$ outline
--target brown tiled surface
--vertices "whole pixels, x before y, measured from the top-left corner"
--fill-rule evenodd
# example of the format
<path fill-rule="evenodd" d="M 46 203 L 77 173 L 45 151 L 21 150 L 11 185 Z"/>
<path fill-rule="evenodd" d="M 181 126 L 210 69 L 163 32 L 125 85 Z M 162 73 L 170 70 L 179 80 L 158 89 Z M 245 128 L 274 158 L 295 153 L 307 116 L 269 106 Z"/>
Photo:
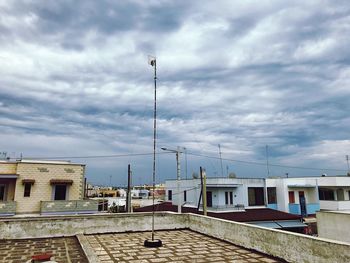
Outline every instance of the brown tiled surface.
<path fill-rule="evenodd" d="M 233 262 L 237 263 L 242 262 L 280 262 L 275 259 L 257 252 L 250 251 L 226 242 L 188 230 L 178 230 L 174 231 L 160 231 L 156 232 L 156 238 L 162 239 L 163 247 L 157 248 L 145 248 L 143 245 L 144 240 L 151 237 L 149 232 L 110 234 L 87 235 L 86 237 L 93 250 L 100 260 L 105 263 L 110 262 L 150 263 L 163 262 Z"/>
<path fill-rule="evenodd" d="M 0 240 L 0 263 L 23 263 L 31 259 L 31 256 L 44 253 L 50 253 L 54 255 L 53 259 L 58 262 L 70 262 L 68 261 L 79 263 L 87 263 L 87 260 L 82 250 L 78 241 L 75 237 L 68 237 L 64 238 L 54 238 L 36 239 L 14 240 Z"/>

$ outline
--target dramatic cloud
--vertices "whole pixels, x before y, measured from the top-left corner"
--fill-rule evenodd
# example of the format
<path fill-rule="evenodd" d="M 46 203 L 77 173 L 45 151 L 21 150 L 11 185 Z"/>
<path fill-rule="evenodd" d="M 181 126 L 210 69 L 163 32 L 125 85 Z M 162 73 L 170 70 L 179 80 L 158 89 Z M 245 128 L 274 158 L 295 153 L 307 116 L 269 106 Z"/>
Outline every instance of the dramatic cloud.
<path fill-rule="evenodd" d="M 291 175 L 345 174 L 347 168 L 344 155 L 349 154 L 350 104 L 350 4 L 346 1 L 295 1 L 291 2 L 271 1 L 104 1 L 4 1 L 0 3 L 0 152 L 7 151 L 13 158 L 23 153 L 23 157 L 82 157 L 71 160 L 86 163 L 88 178 L 95 183 L 108 183 L 111 174 L 114 184 L 125 184 L 127 164 L 132 163 L 136 183 L 150 183 L 152 155 L 136 156 L 132 154 L 153 152 L 153 70 L 147 63 L 147 54 L 157 55 L 158 76 L 158 149 L 163 146 L 174 148 L 178 146 L 186 147 L 189 154 L 182 156 L 183 177 L 186 169 L 188 177 L 202 165 L 210 176 L 222 174 L 220 160 L 197 156 L 202 155 L 219 157 L 218 143 L 223 157 L 223 174 L 234 172 L 239 176 L 266 177 L 266 144 L 268 149 L 270 163 L 283 166 L 270 166 L 270 175 L 280 176 L 287 172 Z M 171 154 L 159 154 L 157 158 L 159 181 L 175 177 L 175 156 Z M 93 159 L 85 156 L 128 155 L 131 156 Z M 294 167 L 314 167 L 320 170 L 299 169 Z"/>

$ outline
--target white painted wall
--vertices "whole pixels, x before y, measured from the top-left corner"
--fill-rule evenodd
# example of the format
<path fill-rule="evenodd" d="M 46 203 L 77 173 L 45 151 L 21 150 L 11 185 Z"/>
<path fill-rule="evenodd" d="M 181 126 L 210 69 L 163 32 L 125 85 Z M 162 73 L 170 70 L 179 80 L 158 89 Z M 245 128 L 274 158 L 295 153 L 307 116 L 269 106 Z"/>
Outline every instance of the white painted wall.
<path fill-rule="evenodd" d="M 213 207 L 228 207 L 225 203 L 225 192 L 233 192 L 233 206 L 239 204 L 243 204 L 246 208 L 248 205 L 248 187 L 264 187 L 264 179 L 252 178 L 254 179 L 246 178 L 207 178 L 207 191 L 212 191 L 212 203 Z M 200 179 L 190 179 L 186 180 L 181 180 L 180 183 L 181 200 L 182 204 L 184 203 L 183 196 L 183 191 L 186 190 L 187 194 L 187 200 L 186 204 L 189 205 L 197 206 L 200 194 Z M 172 190 L 172 204 L 177 205 L 178 196 L 177 193 L 177 180 L 167 180 L 165 184 L 166 192 L 166 200 L 168 200 L 168 190 Z M 232 186 L 230 187 L 219 187 L 221 186 Z"/>
<path fill-rule="evenodd" d="M 321 211 L 316 213 L 317 221 L 317 225 L 318 233 L 319 237 L 342 241 L 350 243 L 350 236 L 348 230 L 350 223 L 350 211 L 345 212 L 335 211 Z"/>

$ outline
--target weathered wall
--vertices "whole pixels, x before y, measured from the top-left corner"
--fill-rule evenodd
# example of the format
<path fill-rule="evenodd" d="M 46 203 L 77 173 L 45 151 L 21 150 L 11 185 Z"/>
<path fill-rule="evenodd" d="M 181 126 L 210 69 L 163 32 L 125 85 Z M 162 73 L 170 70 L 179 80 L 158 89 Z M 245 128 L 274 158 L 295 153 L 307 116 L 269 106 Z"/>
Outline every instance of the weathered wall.
<path fill-rule="evenodd" d="M 16 174 L 16 170 L 17 164 L 15 163 L 4 162 L 0 162 L 0 174 Z"/>
<path fill-rule="evenodd" d="M 82 193 L 83 185 L 84 167 L 83 165 L 61 164 L 33 163 L 18 163 L 17 172 L 19 176 L 16 183 L 15 200 L 17 203 L 17 213 L 40 213 L 40 201 L 47 201 L 52 200 L 52 194 L 53 190 L 50 184 L 50 179 L 66 179 L 73 180 L 73 184 L 68 186 L 68 196 L 69 200 L 78 200 L 83 198 Z M 24 186 L 22 182 L 23 179 L 34 179 L 35 181 L 31 189 L 30 197 L 24 197 Z"/>
<path fill-rule="evenodd" d="M 71 236 L 79 234 L 107 233 L 112 232 L 143 231 L 148 231 L 151 229 L 152 221 L 152 213 L 134 213 L 132 214 L 112 214 L 92 215 L 58 216 L 46 216 L 31 218 L 12 218 L 0 219 L 0 239 L 16 239 L 65 236 Z M 183 215 L 168 213 L 156 213 L 155 220 L 155 229 L 172 229 L 187 228 L 187 216 Z"/>
<path fill-rule="evenodd" d="M 290 262 L 316 262 L 320 263 L 337 262 L 350 262 L 350 244 L 335 242 L 318 238 L 307 236 L 300 234 L 271 229 L 235 222 L 196 215 L 190 215 L 188 224 L 190 229 L 227 241 L 277 257 L 282 258 Z"/>
<path fill-rule="evenodd" d="M 349 232 L 350 220 L 350 212 L 321 211 L 316 213 L 318 234 L 320 237 L 325 238 L 342 241 L 350 243 L 350 236 Z"/>

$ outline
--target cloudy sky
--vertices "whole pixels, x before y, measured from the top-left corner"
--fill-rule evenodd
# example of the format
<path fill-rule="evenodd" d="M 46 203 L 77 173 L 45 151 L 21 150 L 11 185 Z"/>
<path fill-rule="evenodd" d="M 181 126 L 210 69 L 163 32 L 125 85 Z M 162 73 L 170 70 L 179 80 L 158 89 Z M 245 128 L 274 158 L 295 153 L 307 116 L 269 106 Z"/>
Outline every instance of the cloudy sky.
<path fill-rule="evenodd" d="M 147 64 L 147 55 L 151 54 L 157 56 L 158 76 L 158 152 L 162 147 L 175 148 L 179 146 L 187 148 L 187 155 L 182 155 L 182 177 L 186 176 L 186 158 L 188 178 L 201 167 L 205 167 L 209 176 L 221 176 L 233 172 L 242 177 L 262 177 L 267 175 L 266 158 L 266 144 L 268 149 L 270 175 L 281 176 L 288 172 L 292 176 L 330 174 L 344 174 L 347 169 L 345 155 L 350 154 L 350 5 L 348 1 L 113 1 L 2 1 L 0 7 L 0 152 L 6 152 L 13 158 L 21 154 L 25 157 L 66 157 L 117 156 L 101 158 L 69 158 L 73 161 L 87 163 L 87 178 L 94 183 L 126 184 L 127 163 L 132 165 L 135 183 L 151 183 L 152 155 L 146 155 L 153 151 L 153 68 Z M 157 181 L 176 177 L 175 154 L 163 152 L 157 156 Z M 220 144 L 223 159 L 221 167 L 218 144 Z M 292 166 L 316 169 L 298 169 Z"/>

